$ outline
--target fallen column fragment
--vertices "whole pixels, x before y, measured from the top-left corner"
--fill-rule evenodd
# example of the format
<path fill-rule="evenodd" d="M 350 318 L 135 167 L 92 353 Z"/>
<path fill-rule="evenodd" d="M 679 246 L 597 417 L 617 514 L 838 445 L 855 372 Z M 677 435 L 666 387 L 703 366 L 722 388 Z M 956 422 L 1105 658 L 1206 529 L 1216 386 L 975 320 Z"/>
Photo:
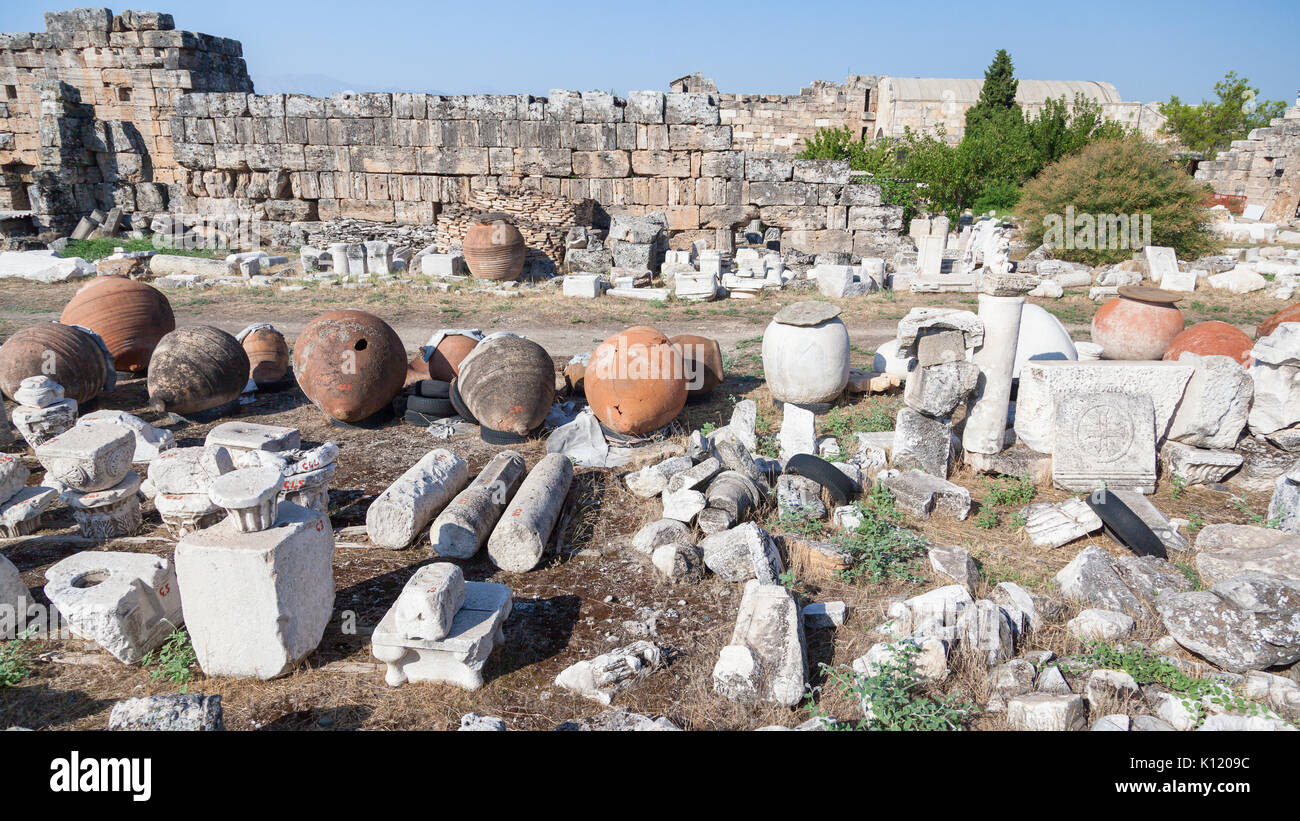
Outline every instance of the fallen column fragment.
<path fill-rule="evenodd" d="M 367 532 L 372 542 L 387 549 L 406 549 L 434 517 L 468 481 L 468 467 L 466 462 L 446 449 L 435 449 L 427 454 L 377 497 L 367 510 L 366 523 Z"/>
<path fill-rule="evenodd" d="M 526 473 L 526 464 L 522 456 L 514 451 L 506 450 L 496 455 L 472 482 L 453 499 L 436 518 L 430 528 L 430 540 L 435 557 L 466 559 L 472 557 L 489 537 L 507 506 L 517 491 Z"/>
<path fill-rule="evenodd" d="M 562 510 L 574 473 L 572 464 L 566 456 L 554 452 L 542 458 L 524 480 L 515 495 L 509 507 L 493 530 L 487 542 L 488 555 L 496 566 L 511 572 L 525 572 L 537 566 L 543 556 L 552 531 Z"/>

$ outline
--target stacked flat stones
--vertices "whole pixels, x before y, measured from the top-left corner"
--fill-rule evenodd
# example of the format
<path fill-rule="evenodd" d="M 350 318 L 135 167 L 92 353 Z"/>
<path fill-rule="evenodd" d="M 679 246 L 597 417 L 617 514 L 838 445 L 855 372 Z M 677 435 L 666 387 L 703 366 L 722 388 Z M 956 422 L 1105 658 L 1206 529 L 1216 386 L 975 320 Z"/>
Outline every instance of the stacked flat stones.
<path fill-rule="evenodd" d="M 222 518 L 222 508 L 211 501 L 210 492 L 216 479 L 234 469 L 233 460 L 229 451 L 221 446 L 179 448 L 167 451 L 150 463 L 147 479 L 142 489 L 147 496 L 151 496 L 165 526 L 178 538 L 190 532 L 211 526 Z"/>
<path fill-rule="evenodd" d="M 34 376 L 23 379 L 13 398 L 18 405 L 12 413 L 12 423 L 33 450 L 49 439 L 71 429 L 77 420 L 78 406 L 76 400 L 64 397 L 63 387 L 46 376 Z"/>

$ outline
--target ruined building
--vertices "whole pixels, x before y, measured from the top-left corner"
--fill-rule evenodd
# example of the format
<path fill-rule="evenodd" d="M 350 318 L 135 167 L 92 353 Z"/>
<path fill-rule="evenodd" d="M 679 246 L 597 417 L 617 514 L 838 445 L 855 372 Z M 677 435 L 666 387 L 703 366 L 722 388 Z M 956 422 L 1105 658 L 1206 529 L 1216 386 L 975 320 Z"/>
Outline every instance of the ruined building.
<path fill-rule="evenodd" d="M 1285 221 L 1296 217 L 1300 212 L 1300 97 L 1281 117 L 1272 120 L 1268 127 L 1255 129 L 1243 140 L 1234 141 L 1229 149 L 1217 155 L 1213 161 L 1203 161 L 1197 166 L 1196 179 L 1209 182 L 1217 193 L 1245 197 L 1247 204 L 1264 206 L 1263 219 L 1267 221 Z"/>

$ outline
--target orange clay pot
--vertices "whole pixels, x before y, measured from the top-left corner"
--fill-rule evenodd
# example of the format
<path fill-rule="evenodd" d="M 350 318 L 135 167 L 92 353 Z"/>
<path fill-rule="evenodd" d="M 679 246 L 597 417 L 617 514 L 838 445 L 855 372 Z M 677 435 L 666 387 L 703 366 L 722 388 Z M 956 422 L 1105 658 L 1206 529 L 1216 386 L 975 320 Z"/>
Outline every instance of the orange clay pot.
<path fill-rule="evenodd" d="M 303 393 L 328 416 L 348 423 L 363 421 L 388 405 L 402 388 L 407 368 L 405 349 L 396 332 L 380 318 L 359 310 L 340 310 L 325 313 L 311 321 L 298 336 L 293 351 L 294 370 Z"/>
<path fill-rule="evenodd" d="M 464 259 L 474 278 L 501 281 L 519 280 L 525 262 L 526 248 L 523 236 L 505 214 L 482 214 L 474 219 L 462 243 Z"/>
<path fill-rule="evenodd" d="M 1219 355 L 1231 357 L 1244 366 L 1250 365 L 1252 359 L 1251 352 L 1254 343 L 1246 333 L 1227 323 L 1219 321 L 1207 321 L 1191 326 L 1174 337 L 1164 355 L 1164 360 L 1177 361 L 1182 353 L 1189 352 L 1204 356 Z"/>
<path fill-rule="evenodd" d="M 101 393 L 108 377 L 107 363 L 101 349 L 90 334 L 68 325 L 49 322 L 27 327 L 16 332 L 0 347 L 0 390 L 11 399 L 23 379 L 32 376 L 48 376 L 63 387 L 65 397 L 84 405 Z"/>
<path fill-rule="evenodd" d="M 1300 322 L 1300 303 L 1296 303 L 1285 308 L 1264 320 L 1257 328 L 1257 339 L 1272 334 L 1278 325 L 1287 322 Z"/>
<path fill-rule="evenodd" d="M 1181 312 L 1173 303 L 1179 296 L 1158 288 L 1138 286 L 1121 286 L 1118 297 L 1107 302 L 1095 314 L 1092 321 L 1092 341 L 1103 346 L 1103 358 L 1114 360 L 1160 360 L 1172 341 L 1184 329 L 1185 321 Z"/>
<path fill-rule="evenodd" d="M 706 396 L 725 380 L 721 350 L 716 340 L 692 334 L 680 334 L 669 338 L 670 343 L 682 353 L 688 392 L 691 398 Z"/>
<path fill-rule="evenodd" d="M 163 336 L 175 330 L 176 323 L 169 301 L 160 291 L 145 283 L 118 276 L 97 277 L 78 290 L 65 307 L 60 318 L 61 323 L 86 327 L 98 334 L 104 341 L 114 359 L 116 370 L 140 373 L 146 370 L 154 350 Z"/>
<path fill-rule="evenodd" d="M 282 381 L 287 374 L 290 362 L 288 345 L 282 333 L 272 328 L 259 328 L 246 335 L 242 341 L 242 346 L 248 356 L 250 365 L 250 376 L 259 386 L 274 385 Z"/>
<path fill-rule="evenodd" d="M 585 393 L 594 415 L 605 427 L 618 434 L 644 434 L 665 426 L 682 411 L 688 395 L 682 354 L 661 332 L 650 326 L 635 326 L 602 342 L 594 351 L 584 377 Z"/>

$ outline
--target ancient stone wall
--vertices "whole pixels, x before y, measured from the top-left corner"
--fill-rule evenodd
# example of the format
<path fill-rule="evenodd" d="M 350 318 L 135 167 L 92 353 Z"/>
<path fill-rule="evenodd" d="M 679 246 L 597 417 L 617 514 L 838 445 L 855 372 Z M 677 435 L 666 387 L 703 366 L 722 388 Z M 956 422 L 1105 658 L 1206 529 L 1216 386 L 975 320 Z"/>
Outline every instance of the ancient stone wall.
<path fill-rule="evenodd" d="M 878 78 L 873 76 L 850 76 L 843 85 L 818 80 L 797 95 L 742 94 L 720 94 L 721 122 L 732 126 L 734 147 L 742 150 L 800 152 L 810 138 L 823 128 L 849 128 L 856 138 L 870 140 L 874 135 L 874 94 Z"/>
<path fill-rule="evenodd" d="M 46 32 L 0 34 L 0 208 L 23 210 L 27 205 L 47 220 L 62 222 L 93 209 L 158 210 L 166 205 L 157 201 L 175 179 L 169 124 L 176 100 L 190 91 L 253 91 L 237 40 L 175 30 L 170 14 L 126 11 L 116 15 L 109 9 L 92 8 L 45 13 Z M 29 191 L 42 171 L 58 175 L 65 160 L 78 170 L 66 183 L 68 200 L 44 190 Z M 71 213 L 53 212 L 49 208 L 72 208 Z M 70 118 L 67 106 L 82 106 Z M 42 112 L 42 87 L 48 112 Z M 143 204 L 136 203 L 141 184 Z M 65 87 L 41 85 L 61 82 Z"/>
<path fill-rule="evenodd" d="M 1245 197 L 1248 204 L 1265 206 L 1265 219 L 1279 221 L 1295 218 L 1300 199 L 1300 99 L 1296 105 L 1287 110 L 1283 117 L 1274 119 L 1268 127 L 1253 130 L 1245 140 L 1234 141 L 1229 149 L 1218 154 L 1215 160 L 1200 162 L 1195 175 L 1196 179 L 1209 182 L 1216 193 Z"/>
<path fill-rule="evenodd" d="M 639 91 L 622 100 L 604 92 L 554 91 L 548 97 L 488 95 L 451 96 L 375 93 L 314 98 L 309 96 L 193 93 L 180 98 L 170 129 L 179 176 L 171 191 L 172 212 L 250 211 L 254 216 L 285 224 L 341 219 L 425 225 L 474 200 L 473 192 L 531 190 L 577 203 L 592 199 L 605 209 L 637 213 L 664 211 L 670 230 L 731 229 L 757 220 L 782 229 L 793 247 L 814 253 L 831 250 L 865 254 L 888 252 L 901 225 L 901 209 L 882 205 L 879 187 L 850 183 L 848 163 L 797 161 L 790 154 L 745 151 L 735 148 L 732 126 L 721 123 L 720 100 L 716 94 Z"/>

